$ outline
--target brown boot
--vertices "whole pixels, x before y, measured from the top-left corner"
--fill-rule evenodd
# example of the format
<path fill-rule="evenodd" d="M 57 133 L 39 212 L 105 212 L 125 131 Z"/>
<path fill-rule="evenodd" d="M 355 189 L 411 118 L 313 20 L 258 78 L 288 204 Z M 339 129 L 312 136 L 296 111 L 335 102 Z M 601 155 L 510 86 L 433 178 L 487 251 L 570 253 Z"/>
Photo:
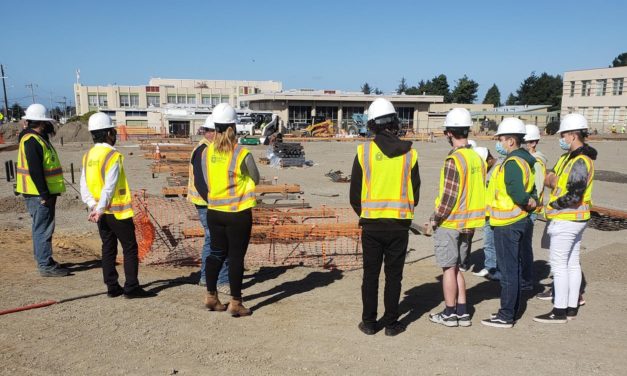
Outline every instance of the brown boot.
<path fill-rule="evenodd" d="M 241 298 L 235 299 L 237 298 L 232 298 L 228 305 L 227 312 L 233 316 L 234 317 L 248 316 L 252 314 L 251 310 L 243 306 Z"/>
<path fill-rule="evenodd" d="M 224 311 L 226 310 L 226 306 L 219 301 L 218 295 L 217 291 L 215 292 L 206 292 L 205 298 L 204 299 L 204 303 L 205 307 L 209 309 L 211 311 Z"/>

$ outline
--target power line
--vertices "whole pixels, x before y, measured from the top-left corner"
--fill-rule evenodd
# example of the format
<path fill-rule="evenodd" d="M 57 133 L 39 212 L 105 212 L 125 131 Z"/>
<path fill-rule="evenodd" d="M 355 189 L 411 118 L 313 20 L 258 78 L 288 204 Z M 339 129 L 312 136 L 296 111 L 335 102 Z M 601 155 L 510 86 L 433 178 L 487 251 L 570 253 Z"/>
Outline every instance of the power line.
<path fill-rule="evenodd" d="M 35 103 L 35 99 L 34 88 L 36 88 L 39 86 L 36 84 L 32 83 L 24 85 L 26 88 L 30 88 L 31 91 L 32 103 Z"/>

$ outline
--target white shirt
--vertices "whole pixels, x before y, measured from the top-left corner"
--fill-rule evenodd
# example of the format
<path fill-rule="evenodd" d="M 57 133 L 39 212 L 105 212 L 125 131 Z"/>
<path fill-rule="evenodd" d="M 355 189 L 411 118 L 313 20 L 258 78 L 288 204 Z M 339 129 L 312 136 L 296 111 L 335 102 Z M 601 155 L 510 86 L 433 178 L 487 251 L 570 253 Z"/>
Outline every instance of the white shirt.
<path fill-rule="evenodd" d="M 92 210 L 95 206 L 98 213 L 103 213 L 105 209 L 109 206 L 115 190 L 119 176 L 120 168 L 120 160 L 118 159 L 115 164 L 112 165 L 105 177 L 104 184 L 100 196 L 100 200 L 96 201 L 87 186 L 85 169 L 81 171 L 80 189 L 83 202 L 88 205 L 89 209 Z M 117 150 L 114 147 L 106 143 L 98 143 L 94 146 L 103 146 L 113 150 Z"/>

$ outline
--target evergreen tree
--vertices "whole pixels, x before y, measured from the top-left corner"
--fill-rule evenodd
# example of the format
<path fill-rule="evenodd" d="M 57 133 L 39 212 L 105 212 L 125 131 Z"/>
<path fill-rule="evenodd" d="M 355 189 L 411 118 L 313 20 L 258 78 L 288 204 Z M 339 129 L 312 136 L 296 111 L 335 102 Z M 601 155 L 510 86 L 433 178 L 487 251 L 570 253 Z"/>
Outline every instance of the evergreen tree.
<path fill-rule="evenodd" d="M 501 105 L 501 95 L 499 90 L 496 84 L 492 84 L 494 85 L 488 90 L 482 103 L 485 104 L 492 104 L 496 107 L 502 106 Z"/>
<path fill-rule="evenodd" d="M 462 103 L 467 104 L 474 103 L 477 97 L 477 92 L 479 84 L 465 75 L 458 80 L 456 86 L 451 94 L 452 102 L 455 103 Z"/>

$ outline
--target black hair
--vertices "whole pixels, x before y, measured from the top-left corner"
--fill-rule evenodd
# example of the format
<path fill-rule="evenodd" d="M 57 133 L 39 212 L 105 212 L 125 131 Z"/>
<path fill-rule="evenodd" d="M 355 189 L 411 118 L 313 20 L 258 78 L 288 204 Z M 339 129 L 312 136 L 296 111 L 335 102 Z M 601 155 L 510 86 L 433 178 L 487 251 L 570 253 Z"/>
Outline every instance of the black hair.
<path fill-rule="evenodd" d="M 455 138 L 468 138 L 470 128 L 468 127 L 446 127 L 445 130 L 452 133 Z"/>
<path fill-rule="evenodd" d="M 397 135 L 400 130 L 400 122 L 396 113 L 385 115 L 368 121 L 367 124 L 368 127 L 375 135 L 387 130 Z"/>
<path fill-rule="evenodd" d="M 41 126 L 45 127 L 48 122 L 48 121 L 30 120 L 26 120 L 27 124 L 27 127 L 33 129 L 33 128 L 37 128 Z"/>
<path fill-rule="evenodd" d="M 96 130 L 89 132 L 92 134 L 92 138 L 95 144 L 96 143 L 103 143 L 107 142 L 107 137 L 109 133 L 112 128 L 108 128 L 104 129 Z"/>
<path fill-rule="evenodd" d="M 226 124 L 220 123 L 214 123 L 216 132 L 219 133 L 225 132 L 229 127 L 232 127 L 234 131 L 236 131 L 236 127 L 235 123 Z"/>

